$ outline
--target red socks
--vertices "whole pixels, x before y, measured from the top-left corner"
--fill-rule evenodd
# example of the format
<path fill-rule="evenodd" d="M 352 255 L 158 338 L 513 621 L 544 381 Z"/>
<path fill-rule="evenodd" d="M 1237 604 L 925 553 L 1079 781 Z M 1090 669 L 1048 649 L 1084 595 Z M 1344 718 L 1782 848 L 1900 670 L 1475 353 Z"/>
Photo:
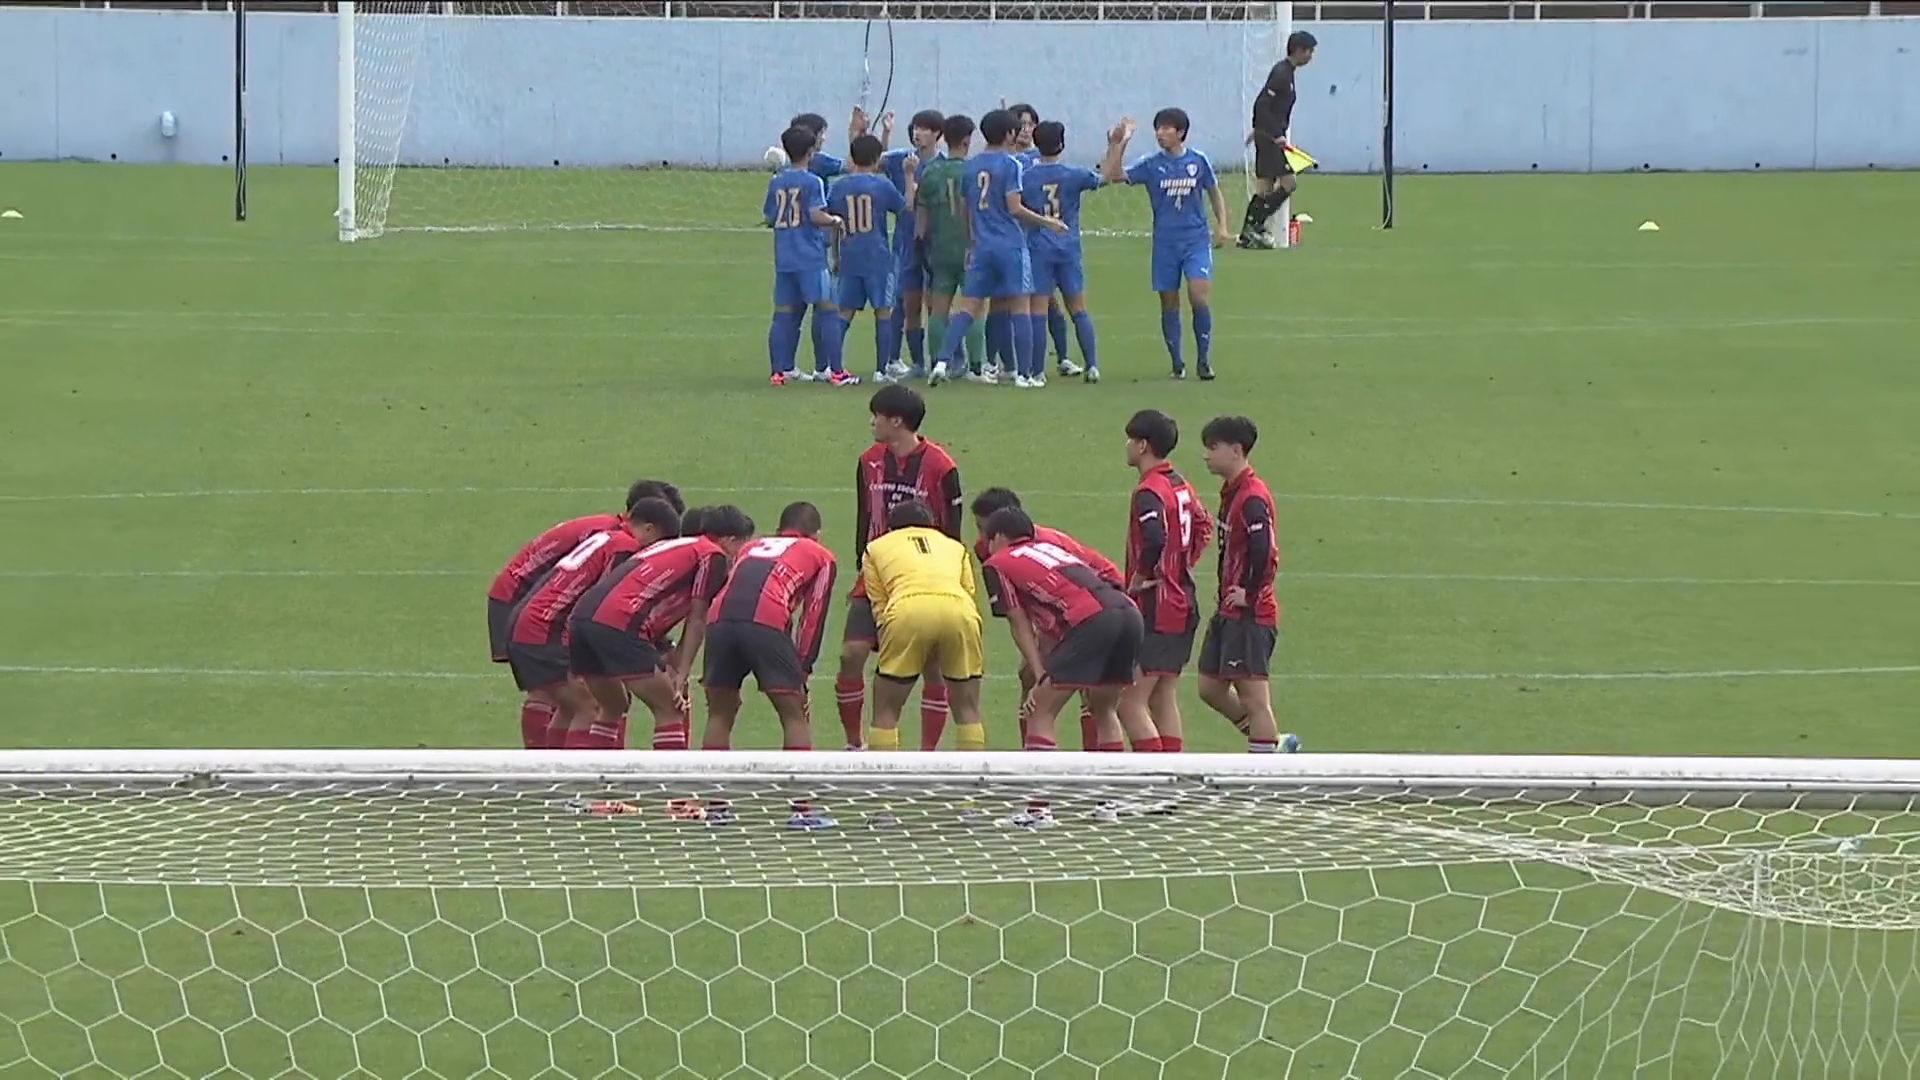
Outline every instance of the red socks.
<path fill-rule="evenodd" d="M 520 718 L 524 749 L 549 748 L 548 731 L 557 714 L 556 708 L 548 703 L 529 699 L 523 702 Z"/>
<path fill-rule="evenodd" d="M 840 676 L 835 679 L 836 703 L 847 746 L 856 747 L 864 745 L 864 716 L 866 687 L 863 679 Z"/>
<path fill-rule="evenodd" d="M 1252 753 L 1276 753 L 1278 749 L 1277 741 L 1249 739 L 1248 750 Z"/>
<path fill-rule="evenodd" d="M 1164 748 L 1164 740 L 1157 736 L 1136 740 L 1132 746 L 1132 751 L 1138 753 L 1154 753 L 1161 752 Z"/>
<path fill-rule="evenodd" d="M 1122 742 L 1103 742 L 1095 744 L 1092 748 L 1094 752 L 1109 752 L 1113 753 L 1124 752 L 1127 746 Z"/>
<path fill-rule="evenodd" d="M 1163 736 L 1159 740 L 1160 744 L 1158 749 L 1162 752 L 1171 753 L 1180 753 L 1183 749 L 1183 738 L 1178 736 Z"/>
<path fill-rule="evenodd" d="M 1083 700 L 1080 710 L 1079 718 L 1081 737 L 1081 745 L 1083 749 L 1102 749 L 1098 744 L 1098 729 L 1091 708 Z"/>
<path fill-rule="evenodd" d="M 652 738 L 652 748 L 657 751 L 683 751 L 689 748 L 689 738 L 690 718 L 683 713 L 676 717 L 665 721 L 656 721 Z"/>
<path fill-rule="evenodd" d="M 1027 734 L 1024 738 L 1024 749 L 1030 751 L 1052 751 L 1056 749 L 1056 745 L 1053 739 L 1033 734 Z"/>
<path fill-rule="evenodd" d="M 948 688 L 943 683 L 923 686 L 921 702 L 921 750 L 926 751 L 938 751 L 949 717 Z"/>

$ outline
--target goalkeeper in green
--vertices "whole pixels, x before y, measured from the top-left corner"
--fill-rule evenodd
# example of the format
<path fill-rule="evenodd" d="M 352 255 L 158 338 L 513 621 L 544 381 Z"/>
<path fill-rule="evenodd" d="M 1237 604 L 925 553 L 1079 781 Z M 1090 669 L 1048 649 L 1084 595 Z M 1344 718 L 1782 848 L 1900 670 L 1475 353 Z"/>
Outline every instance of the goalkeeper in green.
<path fill-rule="evenodd" d="M 942 133 L 946 151 L 922 164 L 917 189 L 917 229 L 924 242 L 928 260 L 926 294 L 930 341 L 943 342 L 951 305 L 964 277 L 970 240 L 964 200 L 965 164 L 976 127 L 972 118 L 955 114 L 944 119 Z M 964 342 L 970 380 L 991 383 L 997 381 L 996 375 L 982 366 L 987 353 L 983 319 L 973 325 Z"/>

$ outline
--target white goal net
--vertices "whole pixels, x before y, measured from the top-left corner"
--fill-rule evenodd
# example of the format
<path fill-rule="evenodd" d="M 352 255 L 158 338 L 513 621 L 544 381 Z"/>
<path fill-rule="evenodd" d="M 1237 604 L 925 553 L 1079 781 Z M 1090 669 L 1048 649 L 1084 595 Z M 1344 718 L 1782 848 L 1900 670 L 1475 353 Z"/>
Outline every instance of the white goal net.
<path fill-rule="evenodd" d="M 1914 1077 L 1920 1071 L 1920 764 L 1809 761 L 1373 756 L 848 755 L 240 752 L 0 752 L 0 1075 L 923 1078 L 1642 1077 Z"/>
<path fill-rule="evenodd" d="M 757 227 L 766 174 L 763 157 L 796 113 L 815 112 L 830 120 L 825 148 L 844 158 L 852 106 L 898 116 L 891 146 L 908 145 L 908 118 L 920 108 L 978 116 L 1002 104 L 1025 103 L 1068 125 L 1068 161 L 1093 165 L 1104 151 L 1104 132 L 1124 113 L 1143 125 L 1132 151 L 1152 150 L 1149 117 L 1165 105 L 1185 108 L 1193 118 L 1193 144 L 1211 155 L 1224 178 L 1242 176 L 1250 102 L 1282 49 L 1292 5 L 1263 3 L 916 0 L 909 2 L 546 2 L 344 2 L 339 4 L 339 235 L 349 241 L 399 230 L 595 229 L 735 230 Z M 1117 190 L 1088 197 L 1082 221 L 1091 232 L 1139 232 L 1147 222 L 1144 197 Z M 1235 179 L 1228 200 L 1238 214 L 1246 187 Z"/>

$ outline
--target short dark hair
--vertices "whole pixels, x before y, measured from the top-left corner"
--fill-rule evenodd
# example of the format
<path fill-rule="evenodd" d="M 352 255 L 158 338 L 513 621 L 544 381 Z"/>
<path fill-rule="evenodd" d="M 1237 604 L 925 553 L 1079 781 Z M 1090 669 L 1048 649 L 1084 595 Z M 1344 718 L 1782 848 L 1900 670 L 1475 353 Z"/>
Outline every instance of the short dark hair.
<path fill-rule="evenodd" d="M 928 130 L 938 134 L 944 133 L 946 119 L 939 110 L 927 109 L 916 112 L 912 117 L 910 123 L 910 129 Z"/>
<path fill-rule="evenodd" d="M 704 533 L 706 521 L 714 508 L 706 506 L 699 506 L 686 509 L 680 519 L 680 533 L 687 536 L 700 535 Z"/>
<path fill-rule="evenodd" d="M 662 537 L 670 538 L 680 536 L 681 517 L 672 505 L 666 499 L 658 497 L 642 497 L 629 506 L 627 515 L 630 525 L 653 525 Z"/>
<path fill-rule="evenodd" d="M 1018 128 L 1018 123 L 1010 111 L 1003 109 L 993 109 L 981 117 L 979 128 L 982 137 L 990 147 L 1003 146 Z"/>
<path fill-rule="evenodd" d="M 1226 444 L 1238 446 L 1243 454 L 1250 454 L 1254 448 L 1258 437 L 1258 428 L 1250 418 L 1237 415 L 1227 415 L 1214 418 L 1203 427 L 1201 438 L 1203 445 L 1210 447 Z"/>
<path fill-rule="evenodd" d="M 1033 519 L 1023 510 L 1016 507 L 1010 507 L 995 512 L 986 523 L 984 531 L 988 539 L 1003 538 L 1014 540 L 1032 539 L 1035 535 L 1036 529 Z"/>
<path fill-rule="evenodd" d="M 803 112 L 794 116 L 790 121 L 790 128 L 801 128 L 806 130 L 817 139 L 830 125 L 823 115 L 809 112 Z"/>
<path fill-rule="evenodd" d="M 740 508 L 731 504 L 723 504 L 709 508 L 703 523 L 702 534 L 710 538 L 726 538 L 743 539 L 751 537 L 755 530 L 755 522 Z"/>
<path fill-rule="evenodd" d="M 886 522 L 890 529 L 913 527 L 933 527 L 937 521 L 931 508 L 925 501 L 915 498 L 910 498 L 896 505 L 888 511 Z"/>
<path fill-rule="evenodd" d="M 904 385 L 892 384 L 876 390 L 869 400 L 869 414 L 899 420 L 911 431 L 918 432 L 925 418 L 926 406 L 924 398 L 916 391 Z"/>
<path fill-rule="evenodd" d="M 631 508 L 635 503 L 644 498 L 658 498 L 666 500 L 678 514 L 684 512 L 685 504 L 679 489 L 670 482 L 652 479 L 639 479 L 630 484 L 625 502 L 630 514 Z"/>
<path fill-rule="evenodd" d="M 878 163 L 885 149 L 878 137 L 871 134 L 863 134 L 853 139 L 850 145 L 849 154 L 854 163 L 862 167 L 870 167 Z"/>
<path fill-rule="evenodd" d="M 1303 30 L 1291 32 L 1286 42 L 1286 52 L 1289 57 L 1300 51 L 1309 51 L 1317 48 L 1317 39 L 1310 33 Z"/>
<path fill-rule="evenodd" d="M 790 504 L 782 510 L 778 524 L 778 530 L 785 532 L 795 532 L 805 536 L 815 536 L 821 531 L 823 524 L 820 512 L 814 504 L 804 501 L 799 501 Z"/>
<path fill-rule="evenodd" d="M 788 128 L 781 136 L 781 146 L 791 162 L 797 162 L 811 154 L 814 150 L 818 140 L 816 135 L 803 127 L 797 125 Z"/>
<path fill-rule="evenodd" d="M 1010 508 L 1019 509 L 1022 505 L 1018 495 L 1010 489 L 1002 487 L 991 487 L 982 491 L 976 496 L 971 505 L 971 513 L 976 517 L 987 518 L 1000 510 Z"/>
<path fill-rule="evenodd" d="M 1157 458 L 1167 459 L 1178 445 L 1179 433 L 1177 420 L 1157 410 L 1148 409 L 1137 412 L 1126 424 L 1125 433 L 1128 438 L 1144 441 Z"/>
<path fill-rule="evenodd" d="M 1157 111 L 1153 119 L 1154 128 L 1167 127 L 1173 127 L 1179 131 L 1183 140 L 1190 130 L 1190 119 L 1185 111 L 1177 107 L 1168 107 Z"/>
<path fill-rule="evenodd" d="M 1019 123 L 1023 123 L 1029 119 L 1037 125 L 1041 120 L 1037 111 L 1032 105 L 1024 103 L 1018 103 L 1007 107 L 1007 111 L 1016 119 L 1016 128 Z"/>
<path fill-rule="evenodd" d="M 976 130 L 976 125 L 972 118 L 964 114 L 954 114 L 945 117 L 942 124 L 942 135 L 945 142 L 950 146 L 962 145 L 970 141 Z"/>
<path fill-rule="evenodd" d="M 1037 124 L 1034 133 L 1034 145 L 1042 155 L 1050 157 L 1058 155 L 1064 151 L 1066 132 L 1065 125 L 1058 121 L 1048 120 Z"/>

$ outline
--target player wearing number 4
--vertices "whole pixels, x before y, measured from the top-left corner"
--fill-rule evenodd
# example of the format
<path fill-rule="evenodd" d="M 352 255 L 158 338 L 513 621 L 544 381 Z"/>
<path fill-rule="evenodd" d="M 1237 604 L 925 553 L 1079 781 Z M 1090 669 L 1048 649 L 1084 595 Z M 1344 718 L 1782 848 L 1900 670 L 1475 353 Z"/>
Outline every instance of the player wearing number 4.
<path fill-rule="evenodd" d="M 839 322 L 828 287 L 827 236 L 842 225 L 840 220 L 827 210 L 823 180 L 807 169 L 818 137 L 803 127 L 791 127 L 781 137 L 791 165 L 769 180 L 762 215 L 774 231 L 775 264 L 774 307 L 769 334 L 770 384 L 784 386 L 793 375 L 806 308 L 814 307 L 816 328 L 825 320 Z M 828 380 L 837 384 L 852 379 L 829 349 Z"/>
<path fill-rule="evenodd" d="M 913 197 L 917 161 L 910 157 L 903 164 L 908 186 L 904 195 L 879 169 L 883 152 L 882 140 L 865 133 L 853 140 L 850 150 L 854 171 L 835 182 L 828 195 L 828 210 L 842 220 L 845 230 L 841 244 L 836 298 L 840 317 L 828 324 L 827 358 L 843 357 L 844 337 L 855 315 L 869 304 L 874 308 L 876 358 L 875 379 L 888 380 L 887 359 L 899 349 L 891 339 L 896 276 L 894 251 L 889 239 L 889 217 L 895 229 L 913 228 L 905 216 Z M 831 378 L 835 386 L 854 385 L 857 377 Z"/>
<path fill-rule="evenodd" d="M 1184 379 L 1179 289 L 1184 278 L 1192 307 L 1199 379 L 1210 380 L 1214 377 L 1210 357 L 1212 317 L 1209 306 L 1213 248 L 1230 241 L 1225 200 L 1208 157 L 1185 146 L 1191 123 L 1183 109 L 1167 108 L 1157 112 L 1152 123 L 1159 150 L 1122 170 L 1122 158 L 1136 126 L 1126 117 L 1109 133 L 1108 152 L 1101 169 L 1108 181 L 1146 185 L 1153 218 L 1151 280 L 1161 302 L 1163 336 L 1170 354 L 1173 378 Z M 1210 231 L 1202 192 L 1213 208 L 1214 224 Z"/>

